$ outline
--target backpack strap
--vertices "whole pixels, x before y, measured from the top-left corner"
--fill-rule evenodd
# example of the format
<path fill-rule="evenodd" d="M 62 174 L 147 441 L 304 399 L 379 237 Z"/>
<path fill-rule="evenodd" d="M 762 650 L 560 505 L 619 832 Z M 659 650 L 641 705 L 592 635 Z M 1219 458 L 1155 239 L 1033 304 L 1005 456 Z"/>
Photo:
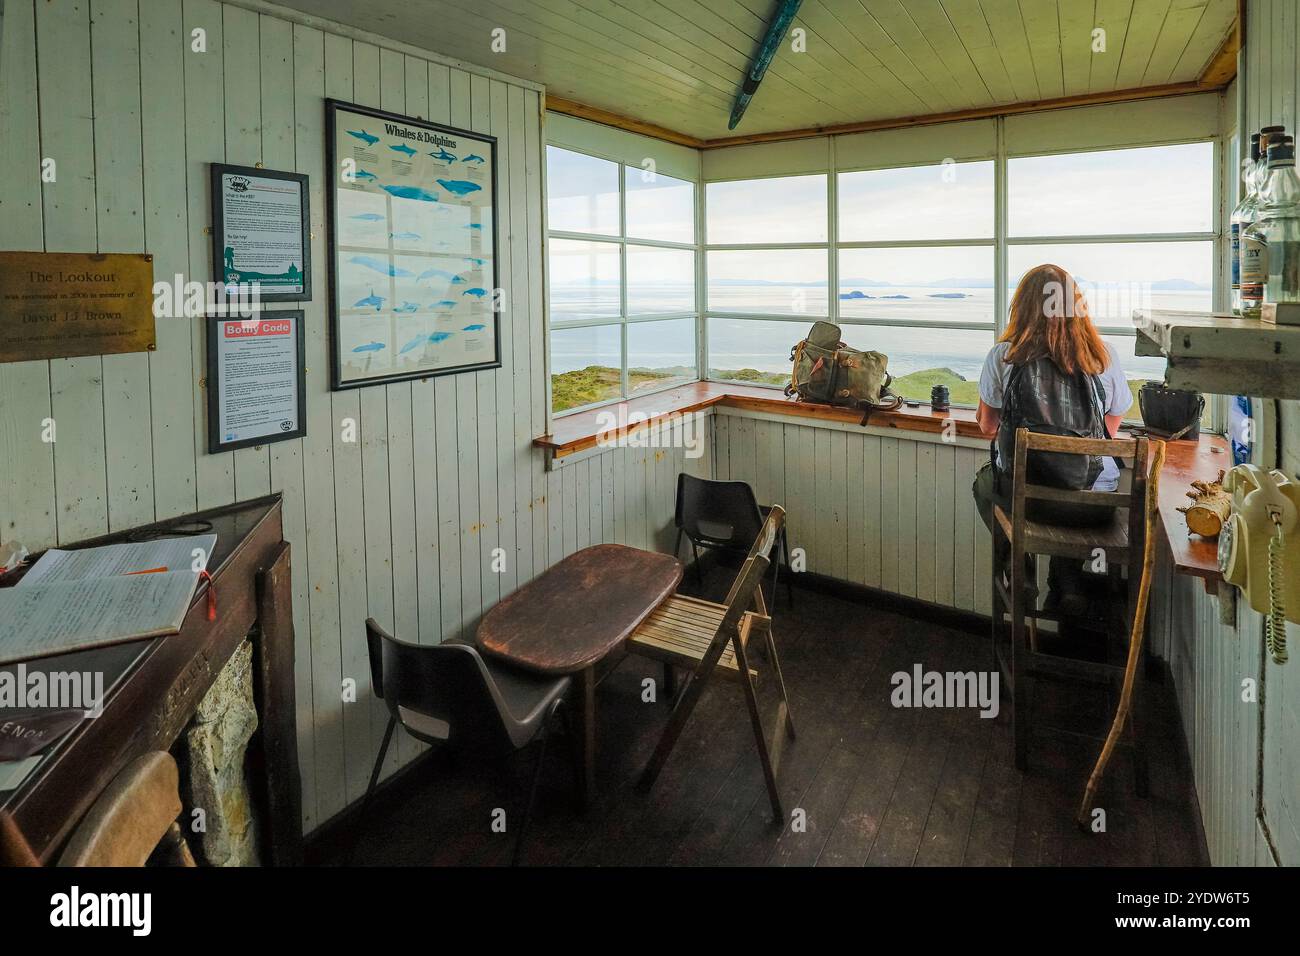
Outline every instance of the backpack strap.
<path fill-rule="evenodd" d="M 863 417 L 859 424 L 863 427 L 867 426 L 872 412 L 896 410 L 904 404 L 904 399 L 901 395 L 891 392 L 889 388 L 893 381 L 892 375 L 886 371 L 885 380 L 881 387 L 880 394 L 881 402 L 873 403 L 865 400 L 858 404 L 863 411 Z"/>

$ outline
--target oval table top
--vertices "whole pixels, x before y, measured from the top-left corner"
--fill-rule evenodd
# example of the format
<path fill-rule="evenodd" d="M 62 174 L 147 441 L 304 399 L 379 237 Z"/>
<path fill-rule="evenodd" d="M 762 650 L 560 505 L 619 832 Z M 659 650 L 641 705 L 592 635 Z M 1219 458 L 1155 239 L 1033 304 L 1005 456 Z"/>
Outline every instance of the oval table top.
<path fill-rule="evenodd" d="M 548 674 L 570 674 L 592 666 L 628 638 L 653 610 L 674 593 L 682 577 L 682 565 L 674 556 L 613 544 L 591 546 L 569 556 L 499 602 L 483 618 L 477 632 L 477 643 L 483 651 L 505 661 Z"/>

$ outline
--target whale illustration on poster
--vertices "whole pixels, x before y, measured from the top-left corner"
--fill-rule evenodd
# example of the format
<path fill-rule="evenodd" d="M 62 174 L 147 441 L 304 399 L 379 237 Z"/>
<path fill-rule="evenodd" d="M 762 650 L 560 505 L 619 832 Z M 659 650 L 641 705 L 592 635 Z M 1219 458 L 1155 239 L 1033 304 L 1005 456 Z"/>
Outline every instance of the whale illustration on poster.
<path fill-rule="evenodd" d="M 500 366 L 502 324 L 493 308 L 497 255 L 496 201 L 497 145 L 494 137 L 332 100 L 327 101 L 327 163 L 338 170 L 343 160 L 353 160 L 352 175 L 336 177 L 330 195 L 331 310 L 331 388 L 338 389 Z"/>

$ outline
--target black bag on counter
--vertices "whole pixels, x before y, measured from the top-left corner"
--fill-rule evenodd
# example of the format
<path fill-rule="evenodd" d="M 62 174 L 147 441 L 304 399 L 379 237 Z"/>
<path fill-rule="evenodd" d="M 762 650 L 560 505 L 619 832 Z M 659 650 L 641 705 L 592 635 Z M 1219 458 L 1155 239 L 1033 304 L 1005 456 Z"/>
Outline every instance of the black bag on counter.
<path fill-rule="evenodd" d="M 1171 438 L 1198 439 L 1200 422 L 1205 403 L 1202 394 L 1196 391 L 1172 389 L 1158 382 L 1147 382 L 1140 388 L 1138 398 L 1144 425 L 1150 433 Z"/>

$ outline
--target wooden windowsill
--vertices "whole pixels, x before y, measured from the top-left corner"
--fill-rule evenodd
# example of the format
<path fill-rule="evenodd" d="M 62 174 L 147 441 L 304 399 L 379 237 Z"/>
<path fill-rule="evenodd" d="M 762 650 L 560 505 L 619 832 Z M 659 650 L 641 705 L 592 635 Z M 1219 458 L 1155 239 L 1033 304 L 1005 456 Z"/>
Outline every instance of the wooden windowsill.
<path fill-rule="evenodd" d="M 1233 465 L 1228 441 L 1220 436 L 1203 434 L 1198 441 L 1174 441 L 1167 444 L 1166 456 L 1159 482 L 1159 508 L 1161 521 L 1173 558 L 1173 566 L 1178 573 L 1200 577 L 1205 580 L 1207 589 L 1222 579 L 1217 562 L 1217 539 L 1207 539 L 1188 531 L 1185 516 L 1176 510 L 1190 502 L 1186 496 L 1193 480 L 1214 480 L 1221 469 L 1227 472 Z"/>
<path fill-rule="evenodd" d="M 549 449 L 554 457 L 561 458 L 606 443 L 614 443 L 627 436 L 677 415 L 689 414 L 716 406 L 785 415 L 813 420 L 858 424 L 862 423 L 862 413 L 857 410 L 797 402 L 787 398 L 778 389 L 717 382 L 697 382 L 562 417 L 554 422 L 552 432 L 534 439 L 535 447 Z M 869 426 L 932 433 L 942 432 L 945 420 L 955 421 L 958 437 L 982 438 L 972 408 L 953 408 L 947 412 L 933 412 L 927 403 L 916 407 L 905 406 L 897 410 L 872 413 Z M 607 430 L 612 418 L 617 427 Z"/>

